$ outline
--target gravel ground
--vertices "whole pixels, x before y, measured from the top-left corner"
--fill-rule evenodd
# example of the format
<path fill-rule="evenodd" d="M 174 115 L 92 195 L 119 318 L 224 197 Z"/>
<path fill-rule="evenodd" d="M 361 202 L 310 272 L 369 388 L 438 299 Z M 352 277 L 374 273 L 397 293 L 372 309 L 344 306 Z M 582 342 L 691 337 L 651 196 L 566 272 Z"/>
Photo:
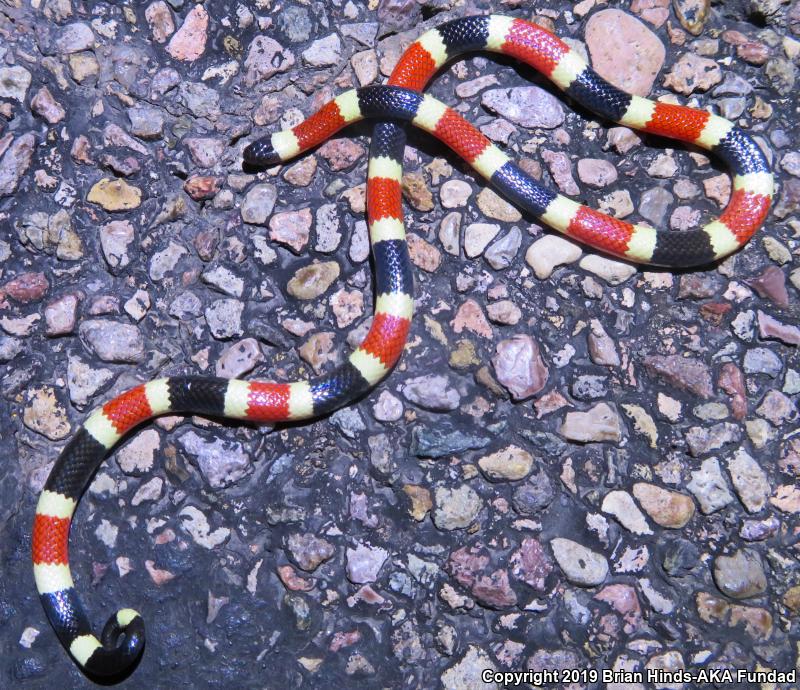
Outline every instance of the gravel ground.
<path fill-rule="evenodd" d="M 315 423 L 272 429 L 194 418 L 164 418 L 132 435 L 102 468 L 80 505 L 70 543 L 74 577 L 98 628 L 116 607 L 135 606 L 148 624 L 148 649 L 126 687 L 497 688 L 480 680 L 481 670 L 796 669 L 800 663 L 800 436 L 799 432 L 800 146 L 796 84 L 800 42 L 800 0 L 742 0 L 714 3 L 705 19 L 702 0 L 456 3 L 448 0 L 292 1 L 106 3 L 71 0 L 4 0 L 0 5 L 0 452 L 0 687 L 90 687 L 55 639 L 36 597 L 28 552 L 35 501 L 55 457 L 92 407 L 140 381 L 181 372 L 289 380 L 330 369 L 368 328 L 373 299 L 363 206 L 369 126 L 358 127 L 288 166 L 262 172 L 241 169 L 241 148 L 255 137 L 292 124 L 347 87 L 383 81 L 405 47 L 424 29 L 456 16 L 490 10 L 528 18 L 555 30 L 610 80 L 641 95 L 713 109 L 745 127 L 768 152 L 780 187 L 767 226 L 737 255 L 703 272 L 647 270 L 606 259 L 544 230 L 492 193 L 453 154 L 414 132 L 406 156 L 406 212 L 416 276 L 417 313 L 402 362 L 387 380 L 357 404 Z M 619 216 L 672 228 L 694 227 L 720 211 L 731 191 L 727 172 L 703 154 L 593 119 L 531 70 L 509 59 L 474 55 L 445 69 L 431 88 L 551 187 Z M 604 687 L 795 687 L 795 683 L 620 683 Z M 603 688 L 586 675 L 559 687 Z"/>

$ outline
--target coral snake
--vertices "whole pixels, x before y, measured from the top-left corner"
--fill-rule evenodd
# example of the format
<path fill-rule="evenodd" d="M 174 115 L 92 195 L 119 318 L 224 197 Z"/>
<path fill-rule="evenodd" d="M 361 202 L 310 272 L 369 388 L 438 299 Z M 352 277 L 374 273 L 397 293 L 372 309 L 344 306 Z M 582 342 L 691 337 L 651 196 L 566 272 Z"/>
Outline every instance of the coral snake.
<path fill-rule="evenodd" d="M 705 111 L 651 100 L 621 91 L 599 76 L 563 41 L 534 23 L 501 15 L 463 17 L 426 32 L 403 53 L 386 86 L 371 86 L 343 93 L 296 127 L 249 144 L 243 154 L 245 162 L 261 166 L 278 164 L 318 145 L 347 124 L 366 118 L 392 120 L 375 125 L 368 168 L 367 214 L 375 271 L 375 312 L 371 328 L 360 346 L 335 371 L 304 382 L 278 383 L 189 376 L 163 378 L 132 388 L 93 412 L 63 450 L 51 472 L 38 501 L 33 528 L 32 555 L 35 580 L 43 607 L 60 641 L 87 675 L 112 678 L 129 672 L 143 651 L 146 636 L 142 619 L 133 609 L 121 609 L 109 619 L 99 639 L 95 637 L 72 580 L 68 559 L 68 529 L 78 501 L 102 460 L 128 431 L 157 414 L 188 413 L 260 422 L 300 420 L 321 416 L 351 402 L 382 379 L 400 358 L 409 330 L 413 306 L 413 281 L 401 210 L 401 181 L 405 134 L 402 122 L 409 122 L 439 138 L 511 201 L 554 229 L 612 255 L 641 263 L 680 267 L 703 265 L 741 248 L 764 221 L 773 195 L 773 178 L 764 155 L 752 139 L 730 121 Z M 720 218 L 696 230 L 662 231 L 618 220 L 548 190 L 529 177 L 498 148 L 448 106 L 419 92 L 446 61 L 467 51 L 486 50 L 513 56 L 537 69 L 574 100 L 606 119 L 635 129 L 683 141 L 713 152 L 733 171 L 732 198 Z"/>

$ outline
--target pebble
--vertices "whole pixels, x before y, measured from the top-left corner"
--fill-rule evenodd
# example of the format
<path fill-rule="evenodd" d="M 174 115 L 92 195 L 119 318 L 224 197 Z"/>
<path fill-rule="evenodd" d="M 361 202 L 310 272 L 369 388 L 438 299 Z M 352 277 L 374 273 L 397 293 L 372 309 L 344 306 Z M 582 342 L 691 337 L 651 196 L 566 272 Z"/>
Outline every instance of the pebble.
<path fill-rule="evenodd" d="M 204 283 L 231 297 L 241 297 L 244 290 L 244 280 L 228 269 L 222 266 L 211 266 L 201 274 L 201 278 Z"/>
<path fill-rule="evenodd" d="M 585 158 L 579 160 L 577 165 L 578 177 L 583 183 L 596 188 L 603 188 L 616 181 L 618 177 L 617 169 L 613 164 L 603 159 Z"/>
<path fill-rule="evenodd" d="M 585 412 L 568 412 L 560 429 L 561 436 L 569 440 L 583 443 L 611 441 L 618 444 L 622 438 L 622 423 L 617 411 L 607 403 L 603 402 L 596 405 Z"/>
<path fill-rule="evenodd" d="M 712 384 L 710 370 L 701 360 L 675 355 L 662 356 L 656 355 L 651 355 L 644 358 L 644 366 L 650 375 L 657 377 L 676 388 L 692 393 L 697 396 L 706 399 L 710 398 L 712 394 Z"/>
<path fill-rule="evenodd" d="M 142 476 L 151 470 L 154 465 L 156 454 L 160 449 L 161 443 L 159 434 L 156 429 L 143 429 L 140 433 L 134 435 L 116 454 L 116 461 L 120 468 L 125 474 L 133 476 Z"/>
<path fill-rule="evenodd" d="M 198 4 L 187 14 L 181 27 L 172 36 L 167 45 L 166 50 L 171 56 L 177 60 L 192 62 L 200 58 L 205 51 L 209 20 L 209 14 L 202 5 Z"/>
<path fill-rule="evenodd" d="M 746 450 L 739 448 L 727 461 L 727 466 L 735 489 L 746 509 L 752 513 L 758 512 L 764 508 L 771 493 L 771 488 L 767 475 L 754 458 L 748 454 Z"/>
<path fill-rule="evenodd" d="M 763 374 L 771 378 L 777 378 L 783 367 L 780 357 L 773 351 L 767 348 L 760 347 L 748 349 L 744 358 L 744 372 L 750 374 Z"/>
<path fill-rule="evenodd" d="M 602 511 L 615 517 L 619 523 L 629 531 L 638 535 L 649 535 L 653 533 L 648 524 L 645 517 L 634 502 L 630 494 L 625 491 L 618 490 L 609 492 L 604 498 L 601 507 Z"/>
<path fill-rule="evenodd" d="M 442 186 L 440 190 L 440 199 L 443 207 L 448 209 L 461 207 L 465 205 L 472 193 L 472 188 L 468 183 L 462 180 L 448 180 Z"/>
<path fill-rule="evenodd" d="M 164 43 L 175 32 L 175 27 L 172 14 L 166 2 L 161 0 L 157 0 L 148 5 L 145 11 L 145 18 L 150 28 L 154 40 L 159 43 Z"/>
<path fill-rule="evenodd" d="M 378 421 L 385 422 L 391 422 L 398 421 L 402 418 L 404 409 L 402 401 L 395 396 L 390 391 L 383 389 L 373 407 L 373 414 Z"/>
<path fill-rule="evenodd" d="M 205 168 L 213 167 L 221 159 L 226 147 L 224 141 L 218 138 L 204 137 L 188 137 L 183 142 L 189 151 L 194 163 L 200 167 Z M 148 134 L 159 128 L 153 127 L 148 130 Z M 158 131 L 156 136 L 160 136 L 160 131 Z M 141 133 L 136 136 L 143 136 Z"/>
<path fill-rule="evenodd" d="M 355 53 L 351 58 L 351 64 L 358 80 L 359 86 L 365 86 L 371 84 L 377 80 L 379 75 L 378 57 L 374 50 L 365 50 Z"/>
<path fill-rule="evenodd" d="M 586 25 L 585 40 L 590 54 L 593 68 L 603 77 L 622 90 L 644 97 L 649 94 L 666 57 L 666 51 L 661 41 L 644 23 L 621 10 L 608 9 L 599 11 L 592 15 Z"/>
<path fill-rule="evenodd" d="M 26 390 L 22 420 L 26 427 L 39 434 L 53 441 L 61 440 L 68 436 L 71 430 L 66 411 L 57 398 L 53 386 L 42 386 Z"/>
<path fill-rule="evenodd" d="M 203 313 L 203 304 L 198 296 L 191 292 L 187 291 L 179 294 L 169 305 L 169 314 L 177 319 L 186 320 L 198 316 Z"/>
<path fill-rule="evenodd" d="M 313 41 L 309 47 L 302 54 L 303 59 L 306 64 L 315 67 L 323 67 L 337 64 L 341 59 L 341 53 L 342 47 L 340 38 L 337 33 L 332 33 L 327 36 Z"/>
<path fill-rule="evenodd" d="M 260 225 L 264 225 L 272 212 L 277 198 L 277 190 L 275 185 L 263 183 L 255 185 L 248 191 L 243 200 L 241 206 L 241 212 L 242 220 L 246 223 Z"/>
<path fill-rule="evenodd" d="M 516 325 L 522 317 L 522 311 L 514 303 L 509 300 L 500 300 L 500 301 L 492 303 L 487 306 L 487 316 L 492 322 L 504 325 Z"/>
<path fill-rule="evenodd" d="M 516 222 L 522 219 L 521 214 L 517 208 L 501 197 L 489 187 L 485 187 L 478 195 L 476 200 L 479 208 L 484 215 L 489 218 L 506 222 Z"/>
<path fill-rule="evenodd" d="M 677 18 L 682 26 L 693 35 L 698 36 L 702 33 L 705 23 L 709 15 L 710 7 L 710 0 L 674 0 L 673 5 Z"/>
<path fill-rule="evenodd" d="M 129 363 L 136 363 L 142 361 L 144 357 L 144 339 L 136 326 L 105 320 L 88 320 L 81 323 L 79 327 L 79 334 L 84 343 L 104 362 Z"/>
<path fill-rule="evenodd" d="M 312 216 L 310 208 L 304 208 L 299 210 L 276 213 L 269 219 L 270 239 L 288 247 L 297 254 L 302 252 L 309 240 L 312 222 Z"/>
<path fill-rule="evenodd" d="M 722 72 L 720 66 L 713 60 L 698 56 L 692 53 L 685 53 L 673 66 L 669 73 L 665 76 L 664 86 L 686 96 L 690 95 L 697 91 L 705 92 L 722 81 Z"/>
<path fill-rule="evenodd" d="M 216 376 L 229 379 L 238 378 L 250 372 L 264 359 L 258 343 L 254 338 L 247 338 L 231 345 L 224 350 L 217 361 L 215 368 Z"/>
<path fill-rule="evenodd" d="M 120 127 L 112 123 L 108 123 L 103 131 L 103 140 L 106 146 L 128 148 L 145 156 L 149 153 L 146 147 L 131 136 Z"/>
<path fill-rule="evenodd" d="M 574 541 L 564 538 L 557 537 L 551 540 L 551 545 L 555 559 L 569 581 L 574 584 L 586 587 L 593 587 L 602 584 L 608 576 L 609 570 L 608 562 L 605 557 Z"/>
<path fill-rule="evenodd" d="M 549 372 L 541 357 L 539 345 L 531 336 L 524 334 L 519 334 L 503 340 L 498 343 L 492 362 L 497 379 L 508 391 L 515 401 L 525 400 L 543 390 L 547 383 Z"/>
<path fill-rule="evenodd" d="M 533 466 L 533 456 L 525 450 L 515 445 L 510 445 L 496 452 L 482 457 L 477 461 L 481 470 L 490 481 L 515 481 L 523 479 L 530 473 Z"/>
<path fill-rule="evenodd" d="M 593 319 L 590 324 L 591 331 L 588 337 L 588 344 L 590 357 L 595 364 L 607 366 L 620 366 L 621 362 L 614 342 L 597 319 Z"/>
<path fill-rule="evenodd" d="M 338 328 L 344 328 L 350 325 L 364 313 L 364 299 L 362 291 L 349 291 L 342 289 L 334 293 L 330 298 L 330 302 Z"/>
<path fill-rule="evenodd" d="M 642 507 L 654 522 L 663 527 L 670 529 L 682 529 L 691 519 L 695 512 L 695 506 L 690 497 L 678 492 L 668 490 L 653 484 L 638 482 L 633 485 L 633 494 Z"/>
<path fill-rule="evenodd" d="M 465 329 L 476 334 L 488 339 L 492 339 L 493 331 L 480 306 L 474 299 L 467 299 L 462 303 L 451 322 L 453 329 L 456 334 L 462 333 Z"/>
<path fill-rule="evenodd" d="M 92 186 L 87 197 L 87 201 L 98 204 L 104 209 L 111 212 L 131 210 L 137 208 L 141 202 L 141 190 L 120 179 L 113 180 L 108 178 L 103 178 Z"/>
<path fill-rule="evenodd" d="M 626 281 L 637 273 L 638 269 L 634 266 L 630 264 L 606 258 L 596 254 L 588 254 L 581 259 L 579 264 L 580 268 L 601 278 L 611 285 L 618 285 Z"/>
<path fill-rule="evenodd" d="M 770 300 L 778 306 L 785 307 L 789 306 L 789 298 L 786 283 L 785 273 L 777 266 L 769 265 L 761 274 L 755 278 L 748 280 L 747 284 L 757 292 L 759 296 Z"/>
<path fill-rule="evenodd" d="M 459 256 L 461 243 L 460 242 L 460 230 L 462 217 L 460 213 L 454 211 L 446 215 L 441 222 L 439 228 L 438 237 L 445 251 L 454 256 Z"/>
<path fill-rule="evenodd" d="M 618 126 L 609 128 L 607 135 L 607 142 L 608 146 L 613 147 L 615 151 L 621 155 L 625 155 L 633 149 L 641 144 L 641 138 L 635 131 L 627 127 Z"/>
<path fill-rule="evenodd" d="M 775 339 L 780 341 L 789 345 L 800 345 L 800 329 L 799 327 L 782 323 L 773 317 L 759 310 L 757 316 L 759 331 L 759 335 L 761 339 Z"/>
<path fill-rule="evenodd" d="M 44 317 L 45 315 L 46 332 L 48 336 L 54 336 L 67 335 L 74 332 L 77 319 L 77 310 L 79 303 L 79 299 L 78 294 L 67 294 L 48 304 L 45 308 Z"/>
<path fill-rule="evenodd" d="M 12 361 L 22 350 L 22 342 L 18 339 L 5 336 L 0 336 L 0 363 L 4 363 Z"/>
<path fill-rule="evenodd" d="M 93 49 L 95 45 L 95 39 L 94 34 L 91 28 L 88 24 L 81 22 L 77 22 L 66 25 L 62 28 L 58 37 L 55 42 L 54 46 L 59 54 L 70 54 Z"/>
<path fill-rule="evenodd" d="M 305 343 L 298 350 L 301 357 L 304 361 L 311 365 L 315 373 L 319 375 L 323 372 L 328 364 L 334 364 L 337 360 L 338 356 L 334 348 L 334 340 L 335 334 L 332 332 L 321 332 L 311 335 Z"/>
<path fill-rule="evenodd" d="M 127 109 L 127 114 L 131 125 L 130 130 L 132 134 L 141 139 L 150 140 L 155 140 L 162 137 L 165 123 L 163 112 L 160 108 L 147 106 L 139 106 Z M 189 139 L 185 143 L 201 141 Z M 222 149 L 220 141 L 220 154 Z"/>
<path fill-rule="evenodd" d="M 463 657 L 442 673 L 440 679 L 443 690 L 501 690 L 500 682 L 491 681 L 487 683 L 483 674 L 488 670 L 492 672 L 497 671 L 497 667 L 487 652 L 477 645 L 469 645 Z"/>
<path fill-rule="evenodd" d="M 314 299 L 324 294 L 340 275 L 340 265 L 335 261 L 316 262 L 298 269 L 287 284 L 287 290 L 291 296 L 303 300 L 309 300 Z"/>
<path fill-rule="evenodd" d="M 472 223 L 465 228 L 464 237 L 464 249 L 465 253 L 468 258 L 475 258 L 481 255 L 490 242 L 496 237 L 500 230 L 500 226 L 496 224 L 482 223 Z"/>
<path fill-rule="evenodd" d="M 131 505 L 137 506 L 144 502 L 151 501 L 158 501 L 162 495 L 163 489 L 163 479 L 159 477 L 154 477 L 147 482 L 139 487 L 131 500 Z"/>
<path fill-rule="evenodd" d="M 298 186 L 305 187 L 311 183 L 317 170 L 318 165 L 316 156 L 312 155 L 308 155 L 303 157 L 296 163 L 287 169 L 284 175 L 284 179 L 291 184 Z"/>
<path fill-rule="evenodd" d="M 365 155 L 366 151 L 363 145 L 351 139 L 336 138 L 338 139 L 330 139 L 317 150 L 318 155 L 324 159 L 328 164 L 331 170 L 335 172 L 346 170 L 352 166 L 361 158 Z M 420 210 L 432 210 L 432 199 L 429 208 L 421 208 L 414 206 Z M 404 186 L 408 181 L 408 172 L 404 177 Z M 430 197 L 430 194 L 423 180 L 423 187 Z"/>
<path fill-rule="evenodd" d="M 484 92 L 481 96 L 481 103 L 488 110 L 518 125 L 531 129 L 537 128 L 554 129 L 563 123 L 565 119 L 565 113 L 562 103 L 549 92 L 537 86 L 526 86 L 502 89 L 492 89 Z"/>
<path fill-rule="evenodd" d="M 0 161 L 0 197 L 7 196 L 15 192 L 20 181 L 27 171 L 33 155 L 35 144 L 35 139 L 33 133 L 27 133 L 15 139 Z"/>
<path fill-rule="evenodd" d="M 112 379 L 114 375 L 111 370 L 103 368 L 92 368 L 76 356 L 69 356 L 67 370 L 67 383 L 70 399 L 75 406 L 82 410 L 102 387 Z"/>
<path fill-rule="evenodd" d="M 286 549 L 292 560 L 298 567 L 307 572 L 313 572 L 323 563 L 332 558 L 335 553 L 335 548 L 330 542 L 311 533 L 292 533 L 286 539 Z"/>
<path fill-rule="evenodd" d="M 44 119 L 50 124 L 56 124 L 65 118 L 66 112 L 62 105 L 56 101 L 47 87 L 43 85 L 31 100 L 30 105 L 33 112 Z"/>
<path fill-rule="evenodd" d="M 0 295 L 8 296 L 20 304 L 28 304 L 38 302 L 43 298 L 49 288 L 49 284 L 45 275 L 41 272 L 27 272 L 21 274 L 5 283 L 0 290 Z"/>
<path fill-rule="evenodd" d="M 272 38 L 263 35 L 259 35 L 254 38 L 249 47 L 244 63 L 245 72 L 244 81 L 246 87 L 253 87 L 258 83 L 269 79 L 276 74 L 291 69 L 295 63 L 294 54 Z M 281 16 L 289 16 L 290 7 Z"/>
<path fill-rule="evenodd" d="M 780 486 L 776 489 L 774 494 L 770 499 L 770 504 L 774 506 L 779 510 L 786 513 L 800 513 L 800 487 L 790 484 Z"/>
<path fill-rule="evenodd" d="M 207 324 L 213 337 L 222 340 L 239 336 L 243 333 L 242 322 L 242 316 L 245 305 L 237 299 L 220 299 L 212 302 L 206 307 L 204 314 Z"/>
<path fill-rule="evenodd" d="M 210 550 L 217 548 L 226 542 L 230 535 L 230 529 L 222 527 L 220 527 L 212 531 L 210 524 L 206 515 L 196 507 L 191 505 L 187 505 L 180 510 L 179 514 L 182 529 L 188 533 L 194 542 L 203 547 Z"/>
<path fill-rule="evenodd" d="M 532 516 L 544 510 L 551 504 L 555 497 L 555 492 L 552 482 L 544 471 L 539 470 L 533 473 L 526 482 L 515 489 L 512 498 L 513 507 L 520 514 L 524 516 Z"/>
<path fill-rule="evenodd" d="M 216 176 L 211 176 L 193 175 L 184 182 L 184 189 L 190 197 L 196 201 L 200 201 L 213 199 L 222 188 L 223 178 Z"/>
<path fill-rule="evenodd" d="M 5 66 L 0 69 L 0 97 L 14 100 L 23 103 L 32 79 L 30 72 L 22 66 Z"/>
<path fill-rule="evenodd" d="M 440 486 L 436 488 L 434 495 L 435 508 L 433 515 L 433 521 L 437 528 L 448 531 L 467 528 L 476 520 L 483 507 L 483 502 L 479 495 L 467 484 L 452 489 Z"/>
<path fill-rule="evenodd" d="M 442 258 L 441 252 L 432 244 L 414 233 L 407 234 L 407 243 L 410 257 L 413 264 L 417 267 L 429 273 L 435 272 L 441 264 Z"/>
<path fill-rule="evenodd" d="M 407 380 L 403 385 L 402 390 L 403 395 L 407 400 L 428 410 L 445 412 L 457 409 L 460 403 L 461 397 L 457 390 L 451 386 L 449 379 L 443 375 L 430 374 Z"/>
<path fill-rule="evenodd" d="M 580 193 L 580 189 L 574 179 L 572 173 L 571 161 L 568 155 L 561 151 L 554 151 L 545 149 L 541 153 L 541 158 L 547 165 L 553 179 L 561 192 L 569 196 L 578 196 Z"/>
<path fill-rule="evenodd" d="M 701 511 L 705 514 L 714 513 L 734 501 L 734 497 L 730 491 L 724 478 L 717 458 L 712 457 L 703 461 L 699 469 L 690 473 L 692 478 L 687 487 L 700 504 Z"/>
<path fill-rule="evenodd" d="M 325 204 L 317 208 L 315 217 L 316 227 L 316 235 L 315 250 L 325 253 L 332 253 L 337 249 L 343 236 L 339 230 L 339 217 L 338 210 L 335 204 Z"/>
<path fill-rule="evenodd" d="M 725 445 L 740 440 L 741 432 L 738 425 L 726 422 L 722 422 L 708 427 L 691 427 L 686 434 L 686 440 L 690 455 L 697 457 L 719 449 Z"/>
<path fill-rule="evenodd" d="M 149 275 L 153 281 L 158 282 L 162 280 L 172 271 L 173 271 L 182 257 L 188 254 L 186 248 L 176 243 L 171 241 L 166 248 L 154 254 L 151 258 L 149 266 Z"/>
<path fill-rule="evenodd" d="M 93 53 L 89 52 L 79 53 L 69 56 L 69 63 L 70 71 L 74 80 L 80 84 L 99 74 L 100 66 Z"/>
<path fill-rule="evenodd" d="M 532 268 L 537 278 L 544 281 L 549 278 L 557 266 L 568 264 L 578 260 L 583 255 L 580 245 L 554 234 L 547 234 L 535 241 L 528 249 L 525 256 L 526 263 Z"/>
<path fill-rule="evenodd" d="M 388 558 L 389 554 L 385 549 L 362 542 L 356 542 L 355 548 L 347 547 L 346 552 L 346 570 L 348 579 L 355 584 L 362 584 L 373 582 L 377 579 L 380 570 Z"/>
<path fill-rule="evenodd" d="M 645 191 L 642 195 L 638 210 L 641 216 L 656 226 L 662 226 L 669 206 L 673 203 L 674 199 L 673 195 L 665 189 L 661 187 L 654 187 Z"/>
<path fill-rule="evenodd" d="M 751 549 L 739 549 L 729 556 L 718 556 L 714 562 L 713 573 L 716 584 L 725 595 L 735 599 L 745 599 L 763 594 L 767 588 L 767 581 L 762 562 L 758 553 Z"/>
<path fill-rule="evenodd" d="M 514 226 L 505 236 L 491 244 L 491 245 L 484 253 L 484 257 L 491 267 L 496 270 L 502 270 L 511 266 L 521 245 L 522 239 L 522 233 L 518 226 Z"/>
<path fill-rule="evenodd" d="M 758 415 L 765 418 L 771 422 L 774 426 L 778 427 L 786 422 L 795 420 L 797 416 L 797 410 L 792 400 L 778 390 L 770 390 L 766 394 L 761 404 L 756 411 Z"/>
<path fill-rule="evenodd" d="M 179 437 L 178 442 L 183 451 L 193 458 L 205 479 L 212 488 L 218 489 L 233 485 L 252 471 L 252 462 L 248 454 L 239 442 L 219 437 L 207 438 L 198 434 L 192 430 Z"/>

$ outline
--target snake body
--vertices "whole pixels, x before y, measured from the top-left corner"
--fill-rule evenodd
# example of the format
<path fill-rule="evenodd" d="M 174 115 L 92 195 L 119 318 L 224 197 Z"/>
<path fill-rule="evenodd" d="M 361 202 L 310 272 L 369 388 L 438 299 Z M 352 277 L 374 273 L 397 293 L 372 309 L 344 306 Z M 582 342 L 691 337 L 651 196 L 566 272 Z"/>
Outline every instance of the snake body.
<path fill-rule="evenodd" d="M 330 373 L 305 381 L 282 383 L 185 376 L 158 379 L 129 390 L 94 411 L 62 451 L 39 497 L 33 528 L 32 553 L 36 585 L 46 613 L 61 642 L 81 668 L 93 676 L 111 677 L 126 673 L 141 655 L 145 640 L 143 619 L 132 609 L 122 609 L 110 618 L 98 640 L 73 585 L 68 559 L 68 531 L 77 502 L 103 459 L 128 431 L 154 416 L 169 413 L 189 413 L 260 422 L 278 422 L 319 417 L 353 401 L 383 378 L 399 359 L 406 341 L 413 310 L 413 279 L 405 237 L 401 200 L 402 159 L 406 138 L 402 122 L 409 122 L 442 140 L 506 197 L 554 229 L 613 255 L 641 263 L 682 267 L 702 265 L 730 254 L 746 243 L 767 216 L 773 192 L 773 178 L 764 155 L 752 139 L 730 121 L 702 110 L 654 101 L 621 91 L 596 74 L 573 49 L 542 27 L 520 19 L 494 15 L 460 18 L 424 33 L 401 57 L 387 85 L 346 91 L 297 126 L 251 143 L 244 151 L 244 161 L 260 166 L 282 163 L 319 144 L 350 123 L 366 118 L 379 119 L 374 131 L 368 169 L 367 216 L 375 268 L 375 315 L 367 336 L 345 363 Z M 722 159 L 734 173 L 731 201 L 719 218 L 698 229 L 666 232 L 616 219 L 550 191 L 525 174 L 506 155 L 451 108 L 420 92 L 446 60 L 475 49 L 512 55 L 534 67 L 580 104 L 610 120 L 639 130 L 676 139 L 709 150 Z"/>

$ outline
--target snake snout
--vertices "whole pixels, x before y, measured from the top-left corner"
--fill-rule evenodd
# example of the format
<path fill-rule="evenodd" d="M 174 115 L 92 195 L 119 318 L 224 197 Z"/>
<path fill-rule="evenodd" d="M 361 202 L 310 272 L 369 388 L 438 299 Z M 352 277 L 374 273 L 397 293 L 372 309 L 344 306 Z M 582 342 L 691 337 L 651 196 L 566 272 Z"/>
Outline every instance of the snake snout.
<path fill-rule="evenodd" d="M 243 152 L 243 159 L 247 164 L 257 166 L 268 166 L 275 165 L 281 162 L 281 158 L 273 147 L 269 138 L 264 138 L 253 142 L 246 147 Z"/>

